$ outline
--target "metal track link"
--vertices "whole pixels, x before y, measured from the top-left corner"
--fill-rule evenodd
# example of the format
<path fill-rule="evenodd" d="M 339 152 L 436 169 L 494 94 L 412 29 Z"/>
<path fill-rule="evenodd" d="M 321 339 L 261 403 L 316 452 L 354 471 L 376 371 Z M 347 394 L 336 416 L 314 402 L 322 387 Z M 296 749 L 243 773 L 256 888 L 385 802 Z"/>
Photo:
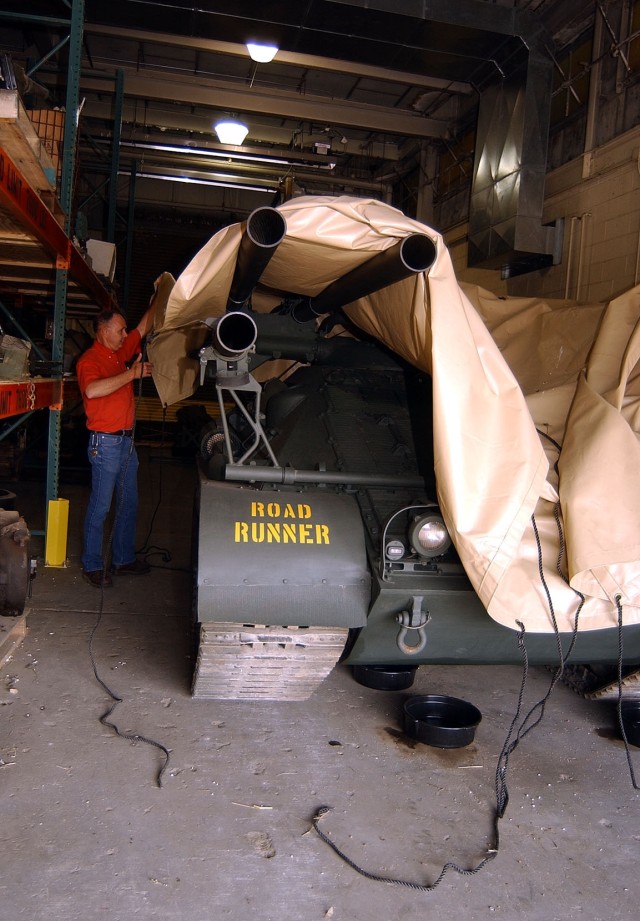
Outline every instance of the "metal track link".
<path fill-rule="evenodd" d="M 589 700 L 608 700 L 615 701 L 620 694 L 618 679 L 614 669 L 608 669 L 608 675 L 599 674 L 587 665 L 577 665 L 573 666 L 566 666 L 561 681 L 572 690 Z M 636 668 L 622 677 L 622 697 L 627 698 L 640 698 L 640 668 Z"/>
<path fill-rule="evenodd" d="M 267 700 L 298 701 L 307 700 L 332 670 L 342 654 L 348 635 L 348 628 L 336 627 L 296 627 L 245 625 L 234 623 L 201 623 L 200 628 L 200 639 L 192 687 L 192 696 L 197 699 L 238 700 Z"/>

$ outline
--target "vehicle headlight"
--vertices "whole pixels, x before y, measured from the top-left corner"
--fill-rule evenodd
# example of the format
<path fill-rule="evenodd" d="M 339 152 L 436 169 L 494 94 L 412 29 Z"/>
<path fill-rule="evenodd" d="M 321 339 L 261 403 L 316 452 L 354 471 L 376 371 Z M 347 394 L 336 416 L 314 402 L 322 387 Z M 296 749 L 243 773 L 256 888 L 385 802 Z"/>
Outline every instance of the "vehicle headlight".
<path fill-rule="evenodd" d="M 442 516 L 435 511 L 415 517 L 410 528 L 409 535 L 410 543 L 414 551 L 419 555 L 426 558 L 433 558 L 441 555 L 451 546 L 451 540 Z"/>

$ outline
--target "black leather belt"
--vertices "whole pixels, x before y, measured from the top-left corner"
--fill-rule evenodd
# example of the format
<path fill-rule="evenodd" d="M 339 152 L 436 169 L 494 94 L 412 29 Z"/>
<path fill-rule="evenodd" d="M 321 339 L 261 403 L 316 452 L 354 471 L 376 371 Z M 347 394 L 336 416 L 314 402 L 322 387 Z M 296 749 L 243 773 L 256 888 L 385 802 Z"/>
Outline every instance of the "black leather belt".
<path fill-rule="evenodd" d="M 91 434 L 104 435 L 118 436 L 125 437 L 133 437 L 133 429 L 122 429 L 116 431 L 110 432 L 92 431 Z"/>

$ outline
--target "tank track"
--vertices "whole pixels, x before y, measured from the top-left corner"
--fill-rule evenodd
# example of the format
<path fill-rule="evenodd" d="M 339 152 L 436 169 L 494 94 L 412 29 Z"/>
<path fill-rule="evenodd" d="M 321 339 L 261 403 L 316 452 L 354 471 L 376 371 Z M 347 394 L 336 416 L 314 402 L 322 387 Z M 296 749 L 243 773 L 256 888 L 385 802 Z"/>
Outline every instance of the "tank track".
<path fill-rule="evenodd" d="M 200 623 L 200 634 L 192 686 L 192 696 L 196 699 L 306 701 L 326 678 L 340 658 L 348 636 L 348 628 L 336 627 L 298 627 L 251 625 L 232 623 Z"/>
<path fill-rule="evenodd" d="M 615 701 L 619 694 L 619 687 L 617 671 L 613 666 L 599 671 L 594 667 L 587 665 L 567 665 L 564 670 L 562 677 L 563 683 L 577 693 L 589 700 L 608 700 Z M 640 667 L 633 666 L 622 678 L 622 697 L 627 698 L 640 698 Z"/>

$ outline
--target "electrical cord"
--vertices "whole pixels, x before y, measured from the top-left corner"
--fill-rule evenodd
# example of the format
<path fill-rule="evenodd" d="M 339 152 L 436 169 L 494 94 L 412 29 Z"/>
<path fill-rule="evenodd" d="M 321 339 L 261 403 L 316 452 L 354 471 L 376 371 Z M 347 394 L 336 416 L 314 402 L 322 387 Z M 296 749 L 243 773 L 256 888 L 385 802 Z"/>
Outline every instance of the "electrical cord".
<path fill-rule="evenodd" d="M 522 675 L 515 713 L 510 725 L 497 761 L 495 773 L 495 787 L 496 805 L 493 818 L 493 843 L 476 865 L 470 868 L 464 868 L 452 861 L 446 862 L 432 884 L 422 884 L 399 878 L 385 876 L 368 871 L 355 862 L 319 827 L 320 820 L 332 810 L 327 806 L 320 807 L 311 819 L 312 826 L 321 839 L 345 862 L 359 874 L 370 880 L 407 888 L 421 892 L 432 892 L 451 870 L 465 876 L 475 875 L 497 856 L 500 848 L 499 823 L 504 816 L 509 802 L 507 779 L 510 757 L 525 736 L 540 724 L 548 700 L 564 670 L 565 663 L 574 646 L 578 629 L 578 620 L 584 598 L 580 604 L 575 617 L 573 633 L 568 652 L 564 654 L 551 597 L 544 574 L 542 562 L 542 547 L 534 514 L 531 518 L 538 552 L 538 568 L 549 606 L 558 650 L 559 663 L 545 695 L 531 707 L 520 721 L 529 670 L 528 655 L 525 642 L 525 627 L 521 621 L 515 620 L 518 627 L 517 642 L 523 662 Z M 559 554 L 557 565 L 560 570 L 564 546 L 559 516 L 556 520 L 561 533 Z M 537 719 L 531 721 L 538 710 Z"/>
<path fill-rule="evenodd" d="M 118 737 L 134 742 L 142 742 L 159 750 L 164 753 L 165 759 L 156 776 L 157 787 L 162 787 L 162 778 L 170 762 L 170 749 L 160 742 L 139 733 L 124 732 L 113 722 L 109 719 L 119 704 L 123 702 L 124 698 L 116 694 L 101 677 L 98 670 L 93 649 L 93 640 L 102 619 L 102 599 L 100 609 L 96 622 L 91 632 L 89 643 L 89 653 L 94 675 L 97 681 L 113 702 L 99 718 L 99 722 L 113 730 Z"/>
<path fill-rule="evenodd" d="M 100 587 L 101 592 L 97 619 L 89 637 L 89 655 L 94 675 L 97 681 L 113 702 L 99 718 L 101 724 L 108 727 L 119 737 L 134 742 L 142 742 L 161 751 L 164 755 L 165 759 L 157 774 L 156 779 L 157 786 L 161 788 L 163 776 L 168 767 L 170 760 L 170 749 L 162 743 L 142 734 L 122 731 L 110 718 L 119 704 L 123 702 L 124 698 L 115 693 L 100 676 L 97 665 L 93 646 L 94 638 L 102 620 L 104 604 L 104 575 L 107 571 L 116 520 L 124 499 L 124 483 L 130 460 L 134 451 L 137 413 L 142 390 L 142 378 L 140 376 L 129 450 L 126 460 L 119 490 L 117 494 L 116 511 L 107 543 L 107 551 L 103 557 L 104 561 L 103 578 Z"/>
<path fill-rule="evenodd" d="M 163 469 L 161 463 L 160 471 L 157 502 L 151 517 L 147 533 L 141 546 L 135 553 L 142 555 L 147 562 L 150 557 L 160 555 L 163 563 L 170 563 L 172 559 L 172 554 L 168 548 L 153 545 L 149 543 L 153 530 L 156 516 L 162 501 L 162 493 L 163 479 L 162 475 Z M 162 417 L 160 451 L 164 450 L 165 442 L 166 418 L 167 408 L 164 404 Z M 172 570 L 191 573 L 191 569 L 184 567 L 160 566 L 156 564 L 151 564 L 155 568 Z"/>

